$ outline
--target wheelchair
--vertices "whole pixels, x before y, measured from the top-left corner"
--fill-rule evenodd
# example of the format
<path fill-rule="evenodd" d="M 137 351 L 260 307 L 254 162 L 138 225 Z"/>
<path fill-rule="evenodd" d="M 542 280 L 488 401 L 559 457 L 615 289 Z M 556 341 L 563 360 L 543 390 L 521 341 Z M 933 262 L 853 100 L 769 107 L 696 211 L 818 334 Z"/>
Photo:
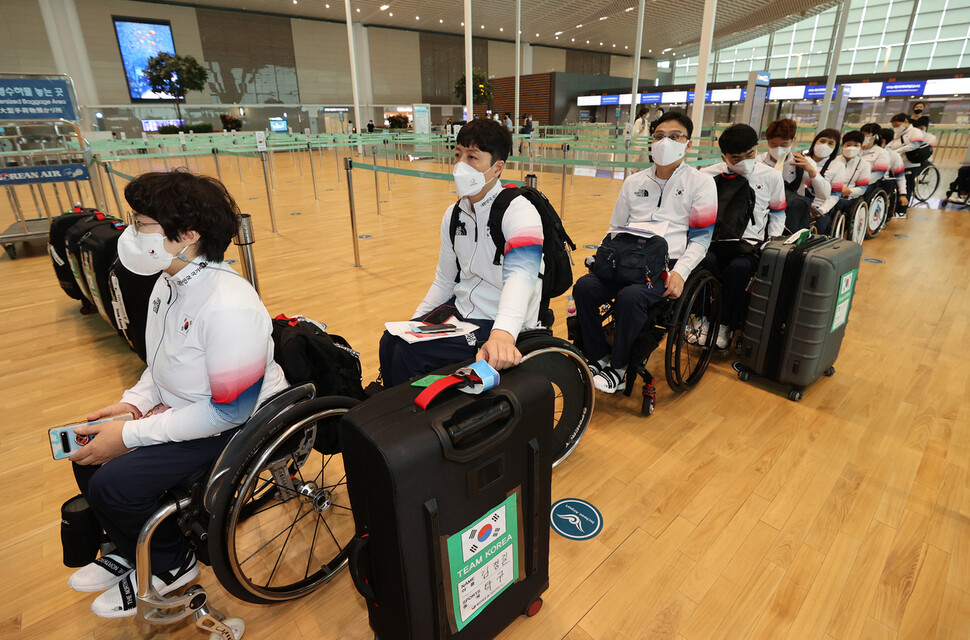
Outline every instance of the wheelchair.
<path fill-rule="evenodd" d="M 938 168 L 930 162 L 926 162 L 921 167 L 915 178 L 914 183 L 912 196 L 914 200 L 921 203 L 925 203 L 932 197 L 940 183 L 940 173 Z"/>
<path fill-rule="evenodd" d="M 354 538 L 355 530 L 336 433 L 339 418 L 360 401 L 338 396 L 316 398 L 313 384 L 304 384 L 281 391 L 263 403 L 256 413 L 239 429 L 210 469 L 187 479 L 163 497 L 163 506 L 146 522 L 138 538 L 135 562 L 138 586 L 136 622 L 143 631 L 192 616 L 196 625 L 214 640 L 239 640 L 246 628 L 241 618 L 228 618 L 208 605 L 208 595 L 199 584 L 162 596 L 153 588 L 150 549 L 152 536 L 163 521 L 173 516 L 200 561 L 210 565 L 222 587 L 241 600 L 258 604 L 269 604 L 303 597 L 331 581 L 348 562 L 348 543 Z"/>
<path fill-rule="evenodd" d="M 876 237 L 885 227 L 894 214 L 898 198 L 895 180 L 881 180 L 857 199 L 848 211 L 837 211 L 833 213 L 830 225 L 829 236 L 836 238 L 848 239 L 861 244 L 864 240 Z"/>
<path fill-rule="evenodd" d="M 647 369 L 650 356 L 665 340 L 664 373 L 668 386 L 677 393 L 687 391 L 698 383 L 706 371 L 716 348 L 716 336 L 721 316 L 721 285 L 713 273 L 703 268 L 696 268 L 687 279 L 681 296 L 673 300 L 667 299 L 649 308 L 647 321 L 633 343 L 626 375 L 625 396 L 630 397 L 638 375 L 643 380 L 641 408 L 641 415 L 652 416 L 656 406 L 656 377 Z M 568 338 L 582 350 L 582 339 L 577 316 L 567 318 Z M 601 314 L 608 341 L 611 341 L 613 330 L 612 310 L 609 305 L 602 305 Z M 700 330 L 700 318 L 707 318 L 710 329 L 704 335 Z"/>

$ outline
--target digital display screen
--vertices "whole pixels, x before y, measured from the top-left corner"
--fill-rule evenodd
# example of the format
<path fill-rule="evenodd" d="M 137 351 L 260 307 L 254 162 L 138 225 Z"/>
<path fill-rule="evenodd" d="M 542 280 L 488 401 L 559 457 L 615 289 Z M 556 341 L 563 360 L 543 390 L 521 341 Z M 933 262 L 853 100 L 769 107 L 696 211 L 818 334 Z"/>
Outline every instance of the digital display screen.
<path fill-rule="evenodd" d="M 157 132 L 160 126 L 181 126 L 184 124 L 184 120 L 174 119 L 141 119 L 142 127 L 143 132 Z"/>
<path fill-rule="evenodd" d="M 132 18 L 113 17 L 114 25 L 130 95 L 131 101 L 160 100 L 173 100 L 171 95 L 153 93 L 144 73 L 148 60 L 162 52 L 175 54 L 175 49 L 171 26 L 168 21 L 155 21 Z"/>
<path fill-rule="evenodd" d="M 288 133 L 288 126 L 286 118 L 275 117 L 269 118 L 270 131 L 280 133 Z"/>

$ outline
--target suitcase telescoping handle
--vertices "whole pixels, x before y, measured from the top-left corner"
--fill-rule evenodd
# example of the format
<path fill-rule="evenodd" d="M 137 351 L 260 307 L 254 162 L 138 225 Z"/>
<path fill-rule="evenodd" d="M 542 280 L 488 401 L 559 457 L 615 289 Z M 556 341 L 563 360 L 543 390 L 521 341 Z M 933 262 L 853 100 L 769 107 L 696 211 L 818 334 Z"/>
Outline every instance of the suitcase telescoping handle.
<path fill-rule="evenodd" d="M 367 533 L 361 536 L 354 538 L 350 544 L 349 555 L 349 566 L 351 578 L 356 589 L 365 599 L 370 604 L 376 605 L 376 593 L 372 585 L 364 573 L 366 569 L 361 560 L 361 555 L 366 550 L 369 545 L 369 539 Z"/>

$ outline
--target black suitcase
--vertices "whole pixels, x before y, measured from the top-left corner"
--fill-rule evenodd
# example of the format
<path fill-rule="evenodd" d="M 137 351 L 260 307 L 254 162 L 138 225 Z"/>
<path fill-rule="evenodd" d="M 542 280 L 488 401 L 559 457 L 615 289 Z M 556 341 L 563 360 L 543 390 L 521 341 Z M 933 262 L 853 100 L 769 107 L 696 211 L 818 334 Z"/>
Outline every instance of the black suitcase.
<path fill-rule="evenodd" d="M 117 257 L 110 267 L 108 273 L 108 281 L 112 307 L 117 327 L 131 348 L 142 360 L 146 362 L 146 326 L 151 293 L 160 275 L 144 276 L 131 272 L 121 264 Z"/>
<path fill-rule="evenodd" d="M 93 296 L 90 291 L 83 272 L 80 251 L 80 243 L 83 237 L 95 227 L 107 225 L 119 221 L 100 212 L 95 212 L 79 220 L 64 233 L 64 254 L 72 275 L 85 298 L 93 303 Z"/>
<path fill-rule="evenodd" d="M 763 251 L 752 285 L 751 299 L 742 338 L 739 377 L 746 381 L 752 372 L 791 386 L 789 399 L 800 400 L 805 388 L 822 375 L 832 375 L 844 336 L 862 253 L 861 244 L 841 239 L 815 236 L 800 245 L 776 241 L 768 243 Z"/>
<path fill-rule="evenodd" d="M 109 269 L 117 258 L 117 248 L 118 240 L 125 227 L 123 223 L 115 222 L 92 228 L 79 242 L 82 270 L 94 303 L 103 319 L 121 333 L 121 328 L 118 324 L 112 303 L 111 288 L 109 280 Z"/>
<path fill-rule="evenodd" d="M 521 614 L 537 612 L 548 584 L 553 408 L 553 391 L 547 379 L 522 367 L 502 371 L 500 385 L 478 396 L 448 389 L 424 411 L 413 404 L 421 388 L 405 384 L 389 389 L 348 412 L 340 424 L 339 434 L 357 536 L 350 551 L 351 573 L 356 587 L 366 599 L 370 622 L 379 640 L 491 639 Z"/>
<path fill-rule="evenodd" d="M 65 236 L 68 230 L 78 222 L 92 215 L 93 210 L 83 210 L 77 206 L 73 210 L 66 212 L 52 220 L 50 226 L 48 248 L 58 282 L 62 289 L 69 297 L 81 301 L 82 305 L 82 313 L 89 313 L 92 305 L 74 278 L 65 248 Z"/>

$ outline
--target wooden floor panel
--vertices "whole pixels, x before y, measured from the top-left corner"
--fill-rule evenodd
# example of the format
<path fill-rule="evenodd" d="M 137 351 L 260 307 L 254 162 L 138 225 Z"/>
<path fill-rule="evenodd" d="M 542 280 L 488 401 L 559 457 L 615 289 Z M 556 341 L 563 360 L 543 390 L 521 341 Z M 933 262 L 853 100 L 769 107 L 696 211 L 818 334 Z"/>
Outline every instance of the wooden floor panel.
<path fill-rule="evenodd" d="M 540 640 L 668 639 L 673 640 L 970 640 L 970 334 L 970 213 L 918 208 L 864 245 L 864 257 L 883 261 L 863 264 L 837 373 L 809 387 L 801 403 L 787 401 L 785 387 L 764 380 L 738 381 L 728 354 L 717 354 L 701 385 L 686 394 L 674 394 L 662 380 L 662 349 L 651 360 L 651 370 L 660 376 L 656 414 L 640 418 L 638 388 L 633 398 L 598 396 L 590 430 L 574 454 L 554 471 L 553 498 L 577 497 L 592 501 L 604 515 L 605 530 L 591 541 L 573 542 L 551 534 L 551 584 L 538 617 L 517 619 L 500 638 Z M 69 464 L 50 460 L 45 430 L 111 402 L 138 377 L 142 365 L 98 315 L 83 316 L 57 286 L 44 245 L 20 246 L 18 260 L 0 257 L 0 479 L 0 638 L 141 638 L 131 620 L 102 621 L 89 614 L 91 596 L 67 590 L 69 571 L 60 564 L 59 505 L 76 492 Z M 354 269 L 346 181 L 329 156 L 316 164 L 321 199 L 314 201 L 308 165 L 292 154 L 277 155 L 274 199 L 279 233 L 272 234 L 259 164 L 245 159 L 222 162 L 227 186 L 256 224 L 256 262 L 264 301 L 271 314 L 304 315 L 325 322 L 361 352 L 367 380 L 376 376 L 378 340 L 384 321 L 408 318 L 430 283 L 437 255 L 441 215 L 454 199 L 448 182 L 402 177 L 379 177 L 382 216 L 377 215 L 373 174 L 354 170 L 358 231 L 362 268 Z M 345 571 L 315 595 L 272 607 L 248 605 L 229 597 L 206 567 L 200 577 L 216 607 L 247 620 L 246 638 L 371 640 L 365 611 Z M 577 264 L 603 236 L 621 183 L 614 179 L 568 177 L 565 225 L 580 247 Z M 545 173 L 538 184 L 558 207 L 561 185 L 558 173 Z M 160 638 L 185 639 L 203 637 L 185 623 L 159 631 Z M 562 299 L 554 301 L 557 335 L 564 335 Z M 130 161 L 118 168 L 136 174 L 149 165 Z M 190 167 L 214 173 L 211 158 Z"/>

